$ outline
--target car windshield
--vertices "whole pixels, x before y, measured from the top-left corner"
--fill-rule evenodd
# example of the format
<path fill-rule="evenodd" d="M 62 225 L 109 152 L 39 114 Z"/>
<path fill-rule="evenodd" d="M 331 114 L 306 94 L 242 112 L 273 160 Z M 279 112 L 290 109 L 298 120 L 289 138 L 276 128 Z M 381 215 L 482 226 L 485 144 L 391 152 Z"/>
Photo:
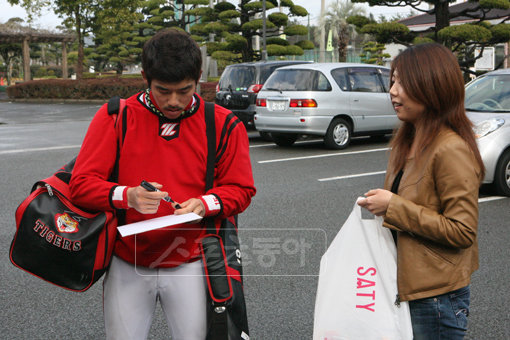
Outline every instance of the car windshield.
<path fill-rule="evenodd" d="M 246 91 L 251 85 L 255 84 L 255 67 L 249 66 L 233 66 L 231 67 L 227 67 L 223 73 L 219 83 L 220 90 L 228 90 L 230 89 L 234 91 Z"/>
<path fill-rule="evenodd" d="M 264 86 L 264 90 L 287 91 L 331 91 L 331 86 L 328 80 L 320 71 L 304 69 L 278 69 L 273 73 Z"/>
<path fill-rule="evenodd" d="M 465 94 L 465 104 L 466 110 L 482 112 L 510 112 L 510 75 L 496 75 L 481 77 L 468 84 Z"/>

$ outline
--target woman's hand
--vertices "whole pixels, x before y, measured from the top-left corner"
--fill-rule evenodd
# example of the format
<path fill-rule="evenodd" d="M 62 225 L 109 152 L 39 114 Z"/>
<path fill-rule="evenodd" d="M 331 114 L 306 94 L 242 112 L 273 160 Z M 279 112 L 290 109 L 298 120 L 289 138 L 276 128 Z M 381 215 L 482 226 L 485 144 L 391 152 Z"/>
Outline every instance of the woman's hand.
<path fill-rule="evenodd" d="M 364 194 L 365 198 L 358 201 L 358 205 L 368 210 L 373 214 L 377 216 L 381 216 L 385 215 L 389 205 L 389 202 L 393 194 L 392 192 L 387 190 L 381 189 L 374 189 Z"/>

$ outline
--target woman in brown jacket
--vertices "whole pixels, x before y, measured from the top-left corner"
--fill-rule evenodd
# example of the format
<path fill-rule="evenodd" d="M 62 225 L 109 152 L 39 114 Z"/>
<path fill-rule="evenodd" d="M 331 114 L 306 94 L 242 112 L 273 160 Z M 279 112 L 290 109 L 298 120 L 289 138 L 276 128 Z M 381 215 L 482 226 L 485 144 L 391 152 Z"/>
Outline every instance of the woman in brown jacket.
<path fill-rule="evenodd" d="M 390 93 L 395 110 L 402 123 L 391 142 L 391 149 L 384 189 L 370 190 L 359 204 L 376 215 L 384 217 L 383 226 L 391 229 L 397 244 L 397 274 L 398 292 L 397 301 L 409 301 L 414 340 L 463 339 L 467 328 L 467 317 L 469 313 L 469 290 L 470 276 L 478 267 L 477 227 L 478 219 L 478 191 L 484 168 L 476 143 L 471 124 L 465 114 L 464 101 L 464 81 L 456 58 L 450 50 L 440 44 L 424 44 L 411 47 L 402 52 L 392 63 Z"/>

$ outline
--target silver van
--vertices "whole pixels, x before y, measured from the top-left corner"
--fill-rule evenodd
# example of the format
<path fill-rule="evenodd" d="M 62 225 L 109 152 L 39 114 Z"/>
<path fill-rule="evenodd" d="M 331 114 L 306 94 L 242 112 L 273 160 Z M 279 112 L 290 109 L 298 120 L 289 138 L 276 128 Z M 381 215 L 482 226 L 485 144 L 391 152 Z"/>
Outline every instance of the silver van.
<path fill-rule="evenodd" d="M 334 149 L 344 149 L 349 145 L 352 136 L 377 136 L 391 133 L 399 122 L 391 103 L 389 92 L 389 69 L 381 66 L 351 63 L 315 63 L 282 67 L 277 69 L 267 80 L 257 97 L 256 103 L 255 128 L 261 132 L 270 133 L 275 143 L 281 146 L 291 146 L 301 134 L 323 136 L 326 147 Z"/>

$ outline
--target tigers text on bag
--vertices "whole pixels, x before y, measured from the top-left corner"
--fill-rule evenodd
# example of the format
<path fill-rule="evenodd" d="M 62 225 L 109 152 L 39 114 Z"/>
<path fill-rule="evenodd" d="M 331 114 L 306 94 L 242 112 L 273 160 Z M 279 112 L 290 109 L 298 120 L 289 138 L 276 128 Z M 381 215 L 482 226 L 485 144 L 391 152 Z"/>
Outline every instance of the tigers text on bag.
<path fill-rule="evenodd" d="M 15 214 L 17 228 L 10 249 L 10 260 L 17 267 L 44 280 L 69 290 L 82 292 L 90 288 L 105 272 L 109 264 L 112 254 L 117 231 L 117 220 L 115 215 L 112 211 L 100 212 L 88 212 L 81 209 L 71 202 L 69 184 L 74 166 L 75 158 L 52 176 L 35 183 L 30 194 L 18 207 Z M 108 104 L 108 112 L 118 124 L 117 113 L 122 113 L 122 120 L 125 120 L 125 101 L 117 97 L 113 97 Z M 119 129 L 124 130 L 124 121 Z"/>
<path fill-rule="evenodd" d="M 320 340 L 391 340 L 405 340 L 412 339 L 412 326 L 407 302 L 396 303 L 397 291 L 396 272 L 396 247 L 389 229 L 382 227 L 382 218 L 370 220 L 362 219 L 360 206 L 355 203 L 352 212 L 321 259 L 319 279 L 315 307 L 313 340 Z"/>

